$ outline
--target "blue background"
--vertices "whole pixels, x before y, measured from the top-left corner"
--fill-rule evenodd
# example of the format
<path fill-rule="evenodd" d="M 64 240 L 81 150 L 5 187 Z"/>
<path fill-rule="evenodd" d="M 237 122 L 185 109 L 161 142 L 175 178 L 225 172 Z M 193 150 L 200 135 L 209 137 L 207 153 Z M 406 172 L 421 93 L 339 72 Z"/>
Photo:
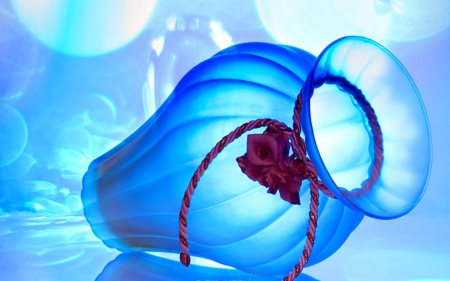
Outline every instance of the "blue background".
<path fill-rule="evenodd" d="M 105 247 L 92 233 L 84 218 L 80 199 L 81 179 L 91 161 L 107 151 L 137 129 L 165 99 L 182 76 L 192 67 L 222 49 L 236 43 L 258 41 L 295 45 L 317 55 L 329 43 L 343 35 L 361 35 L 377 40 L 396 55 L 411 75 L 421 94 L 428 116 L 432 133 L 433 157 L 432 170 L 427 190 L 422 200 L 412 212 L 399 219 L 388 221 L 365 218 L 339 251 L 323 262 L 305 269 L 304 273 L 318 280 L 450 280 L 450 209 L 449 198 L 450 152 L 448 137 L 450 122 L 448 118 L 450 63 L 450 1 L 433 2 L 397 0 L 355 1 L 205 1 L 97 1 L 95 5 L 89 1 L 23 0 L 1 1 L 0 6 L 0 268 L 0 280 L 86 280 L 119 278 L 118 272 L 136 272 L 135 280 L 145 277 L 154 280 L 182 280 L 182 275 L 169 275 L 177 271 L 171 262 L 153 257 L 123 255 L 117 258 L 119 252 Z M 200 281 L 215 277 L 243 280 L 259 280 L 244 273 L 196 267 Z"/>

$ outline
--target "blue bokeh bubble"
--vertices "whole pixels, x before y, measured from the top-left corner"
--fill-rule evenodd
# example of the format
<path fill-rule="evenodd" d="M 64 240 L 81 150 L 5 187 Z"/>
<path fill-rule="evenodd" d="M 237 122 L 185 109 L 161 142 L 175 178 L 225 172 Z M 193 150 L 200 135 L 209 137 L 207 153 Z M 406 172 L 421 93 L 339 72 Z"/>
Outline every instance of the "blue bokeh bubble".
<path fill-rule="evenodd" d="M 349 0 L 341 1 L 331 0 L 317 1 L 299 0 L 272 1 L 256 0 L 257 8 L 262 22 L 267 30 L 278 42 L 299 47 L 317 55 L 331 42 L 345 36 L 361 36 L 368 37 L 390 47 L 405 41 L 424 40 L 445 30 L 450 25 L 450 1 L 446 0 L 431 1 L 411 0 L 386 1 L 376 0 Z M 404 52 L 399 52 L 399 55 L 404 55 Z"/>
<path fill-rule="evenodd" d="M 412 41 L 425 39 L 441 32 L 450 25 L 450 1 L 446 0 L 425 1 L 419 0 L 341 0 L 334 1 L 341 15 L 353 25 L 357 27 L 367 36 L 374 38 L 379 38 L 380 42 L 393 41 Z"/>
<path fill-rule="evenodd" d="M 0 100 L 12 102 L 23 94 L 22 92 L 34 74 L 42 71 L 42 67 L 38 67 L 38 60 L 39 54 L 34 39 L 18 21 L 12 14 L 0 8 Z"/>
<path fill-rule="evenodd" d="M 20 112 L 11 106 L 4 104 L 0 104 L 0 140 L 1 138 L 0 147 L 0 167 L 4 167 L 12 163 L 20 156 L 24 149 L 27 143 L 28 139 L 28 130 L 27 125 L 25 121 Z"/>
<path fill-rule="evenodd" d="M 32 2 L 21 0 L 14 0 L 13 5 L 19 18 L 31 32 L 45 44 L 55 50 L 72 55 L 85 56 L 92 56 L 110 52 L 124 46 L 134 39 L 145 29 L 153 11 L 155 1 L 126 1 L 122 0 L 93 2 L 85 0 L 73 1 L 37 0 Z"/>
<path fill-rule="evenodd" d="M 37 161 L 36 160 L 33 156 L 29 154 L 24 152 L 13 162 L 10 164 L 4 167 L 0 168 L 0 179 L 7 179 L 5 180 L 13 179 L 17 179 L 25 175 L 34 165 Z"/>

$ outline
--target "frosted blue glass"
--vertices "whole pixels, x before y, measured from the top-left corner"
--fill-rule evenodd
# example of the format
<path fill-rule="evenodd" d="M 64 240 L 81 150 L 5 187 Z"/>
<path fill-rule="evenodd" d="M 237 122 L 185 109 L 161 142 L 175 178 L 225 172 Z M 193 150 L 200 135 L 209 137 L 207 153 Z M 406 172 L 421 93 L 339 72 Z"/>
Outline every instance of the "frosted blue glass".
<path fill-rule="evenodd" d="M 86 216 L 95 234 L 103 240 L 106 245 L 124 251 L 153 250 L 179 252 L 178 235 L 178 215 L 182 196 L 189 180 L 200 161 L 217 141 L 230 131 L 248 120 L 269 116 L 291 124 L 294 101 L 314 61 L 314 56 L 294 48 L 261 43 L 249 43 L 230 47 L 192 69 L 179 83 L 172 94 L 154 115 L 132 135 L 106 154 L 93 161 L 84 177 L 82 195 Z M 310 205 L 293 206 L 276 196 L 269 195 L 259 184 L 251 181 L 240 171 L 235 159 L 246 151 L 246 137 L 242 137 L 228 146 L 211 165 L 200 183 L 192 202 L 189 218 L 189 240 L 192 254 L 232 266 L 242 271 L 266 275 L 286 274 L 302 254 Z M 309 265 L 319 262 L 336 251 L 362 219 L 362 215 L 347 208 L 340 202 L 321 195 L 319 225 L 316 242 Z M 304 184 L 301 193 L 301 202 L 309 202 L 308 184 Z"/>
<path fill-rule="evenodd" d="M 349 138 L 361 138 L 360 142 L 354 143 L 338 141 L 346 136 L 343 135 L 320 143 L 315 140 L 314 118 L 324 114 L 305 102 L 302 114 L 308 152 L 312 161 L 316 164 L 319 175 L 326 185 L 346 205 L 369 216 L 382 219 L 390 219 L 404 215 L 415 207 L 423 195 L 428 179 L 431 166 L 431 142 L 430 131 L 426 114 L 420 95 L 412 79 L 398 60 L 382 46 L 371 40 L 360 37 L 347 37 L 338 40 L 328 46 L 317 59 L 303 90 L 303 100 L 309 100 L 313 88 L 321 87 L 327 76 L 342 76 L 361 90 L 375 111 L 383 134 L 384 157 L 380 178 L 370 190 L 362 190 L 360 183 L 367 178 L 367 171 L 371 158 L 366 147 L 372 147 L 369 135 L 361 136 L 354 134 Z M 366 122 L 360 115 L 351 116 L 351 103 L 347 103 L 350 109 L 340 108 L 346 113 L 338 115 L 338 127 L 349 127 L 358 122 L 363 129 Z M 328 164 L 333 165 L 336 159 L 341 162 L 351 158 L 355 159 L 350 168 L 345 171 L 329 168 Z M 348 95 L 335 88 L 324 92 L 319 89 L 313 93 L 317 98 L 324 99 L 334 95 Z M 322 124 L 318 126 L 323 130 L 328 128 Z M 336 121 L 329 124 L 336 127 Z M 355 178 L 360 180 L 355 186 Z"/>
<path fill-rule="evenodd" d="M 178 230 L 178 216 L 182 198 L 190 178 L 201 161 L 213 146 L 224 136 L 243 123 L 258 118 L 273 118 L 291 125 L 295 98 L 307 79 L 309 87 L 320 81 L 322 73 L 340 63 L 346 66 L 341 74 L 357 86 L 372 90 L 367 93 L 379 117 L 386 139 L 385 154 L 395 154 L 390 143 L 408 136 L 401 145 L 425 140 L 425 146 L 421 143 L 424 164 L 415 171 L 425 175 L 419 197 L 407 196 L 408 210 L 415 205 L 423 192 L 429 167 L 429 132 L 422 104 L 409 77 L 395 59 L 388 55 L 395 66 L 391 68 L 382 55 L 387 53 L 382 47 L 369 40 L 357 38 L 346 38 L 331 45 L 316 61 L 314 56 L 297 48 L 263 43 L 247 43 L 230 47 L 198 65 L 185 75 L 165 102 L 136 132 L 107 153 L 93 161 L 83 179 L 82 199 L 85 215 L 96 235 L 108 246 L 125 252 L 138 251 L 162 251 L 179 253 Z M 301 205 L 291 205 L 278 197 L 266 193 L 266 189 L 248 179 L 241 171 L 235 159 L 246 152 L 246 136 L 228 145 L 209 167 L 199 183 L 191 203 L 188 221 L 190 250 L 193 255 L 204 257 L 249 273 L 261 275 L 282 275 L 290 271 L 301 255 L 304 245 L 309 209 L 309 184 L 303 182 L 300 193 Z M 319 88 L 311 100 L 311 108 L 305 101 L 303 116 L 308 153 L 318 167 L 320 176 L 327 184 L 334 183 L 333 176 L 352 187 L 361 182 L 347 180 L 354 174 L 357 180 L 367 178 L 367 168 L 370 163 L 370 136 L 365 128 L 366 122 L 348 95 L 331 86 Z M 343 195 L 346 189 L 329 187 L 338 194 L 340 200 L 334 200 L 320 194 L 318 227 L 314 247 L 308 266 L 324 260 L 336 251 L 358 225 L 363 217 L 362 213 L 380 217 L 392 215 L 389 208 L 399 208 L 389 193 L 380 194 L 381 184 L 374 187 L 378 206 L 385 208 L 380 212 L 367 202 L 367 197 L 354 198 L 355 204 Z M 413 137 L 390 126 L 385 120 L 390 117 L 377 102 L 378 88 L 387 89 L 393 79 L 400 81 L 394 90 L 411 89 L 405 95 L 416 101 L 408 104 L 400 98 L 396 106 L 420 115 Z M 375 70 L 367 65 L 359 53 L 368 51 L 381 53 L 368 61 L 376 64 Z M 342 52 L 330 52 L 349 45 L 360 51 L 341 56 Z M 326 139 L 336 140 L 331 145 L 338 145 L 335 158 L 326 145 Z M 394 120 L 402 125 L 408 124 L 410 115 L 397 115 L 404 119 Z M 403 172 L 392 167 L 386 155 L 386 171 Z M 342 149 L 342 143 L 353 140 L 348 149 Z M 379 57 L 382 65 L 389 68 L 377 70 Z M 326 174 L 325 164 L 330 165 L 332 173 Z M 348 158 L 341 155 L 349 152 Z M 382 180 L 386 179 L 383 169 Z"/>

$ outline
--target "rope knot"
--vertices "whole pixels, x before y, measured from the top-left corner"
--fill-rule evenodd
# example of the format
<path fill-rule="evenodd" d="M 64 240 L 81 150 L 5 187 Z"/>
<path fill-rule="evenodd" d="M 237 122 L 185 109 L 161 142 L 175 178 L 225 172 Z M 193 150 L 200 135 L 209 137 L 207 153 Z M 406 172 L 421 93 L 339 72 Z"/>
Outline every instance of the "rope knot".
<path fill-rule="evenodd" d="M 268 193 L 276 194 L 278 190 L 282 199 L 293 204 L 300 204 L 299 192 L 302 181 L 309 177 L 308 169 L 304 162 L 293 154 L 289 155 L 291 148 L 292 130 L 283 123 L 279 122 L 269 124 L 263 134 L 254 134 L 248 135 L 247 142 L 247 152 L 242 156 L 236 159 L 241 170 L 245 174 L 253 181 L 257 181 L 262 185 L 268 188 Z"/>

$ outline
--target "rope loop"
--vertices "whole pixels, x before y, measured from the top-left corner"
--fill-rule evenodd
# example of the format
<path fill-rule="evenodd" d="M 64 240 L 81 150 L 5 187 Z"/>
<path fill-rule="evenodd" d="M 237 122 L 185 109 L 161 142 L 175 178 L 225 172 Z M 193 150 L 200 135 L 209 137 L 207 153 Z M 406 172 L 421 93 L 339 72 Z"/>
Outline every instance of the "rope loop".
<path fill-rule="evenodd" d="M 181 252 L 180 255 L 180 260 L 183 265 L 189 266 L 190 260 L 188 240 L 187 219 L 191 199 L 199 182 L 205 171 L 216 156 L 229 144 L 247 132 L 256 128 L 267 127 L 265 134 L 276 131 L 289 136 L 294 154 L 293 157 L 302 161 L 305 165 L 306 172 L 304 178 L 310 182 L 310 208 L 306 240 L 301 258 L 289 273 L 282 281 L 292 281 L 301 273 L 311 254 L 314 243 L 318 217 L 319 189 L 326 195 L 332 198 L 337 198 L 319 179 L 314 165 L 307 156 L 307 151 L 305 142 L 301 136 L 301 123 L 302 91 L 300 91 L 295 102 L 293 121 L 293 130 L 285 124 L 274 119 L 259 119 L 248 122 L 238 127 L 219 141 L 203 160 L 194 173 L 185 192 L 182 202 L 179 217 L 179 235 Z M 373 136 L 374 149 L 374 153 L 369 171 L 369 177 L 363 184 L 363 189 L 370 189 L 379 178 L 381 166 L 383 161 L 382 132 L 374 111 L 370 104 L 363 95 L 361 90 L 354 86 L 343 77 L 330 76 L 323 78 L 324 83 L 337 85 L 339 89 L 352 95 L 366 116 Z M 269 186 L 269 192 L 275 194 L 277 189 L 272 192 Z M 288 171 L 292 174 L 291 170 L 288 166 Z M 239 165 L 243 168 L 238 158 Z M 263 181 L 262 185 L 268 186 Z M 312 96 L 313 88 L 309 96 Z"/>

